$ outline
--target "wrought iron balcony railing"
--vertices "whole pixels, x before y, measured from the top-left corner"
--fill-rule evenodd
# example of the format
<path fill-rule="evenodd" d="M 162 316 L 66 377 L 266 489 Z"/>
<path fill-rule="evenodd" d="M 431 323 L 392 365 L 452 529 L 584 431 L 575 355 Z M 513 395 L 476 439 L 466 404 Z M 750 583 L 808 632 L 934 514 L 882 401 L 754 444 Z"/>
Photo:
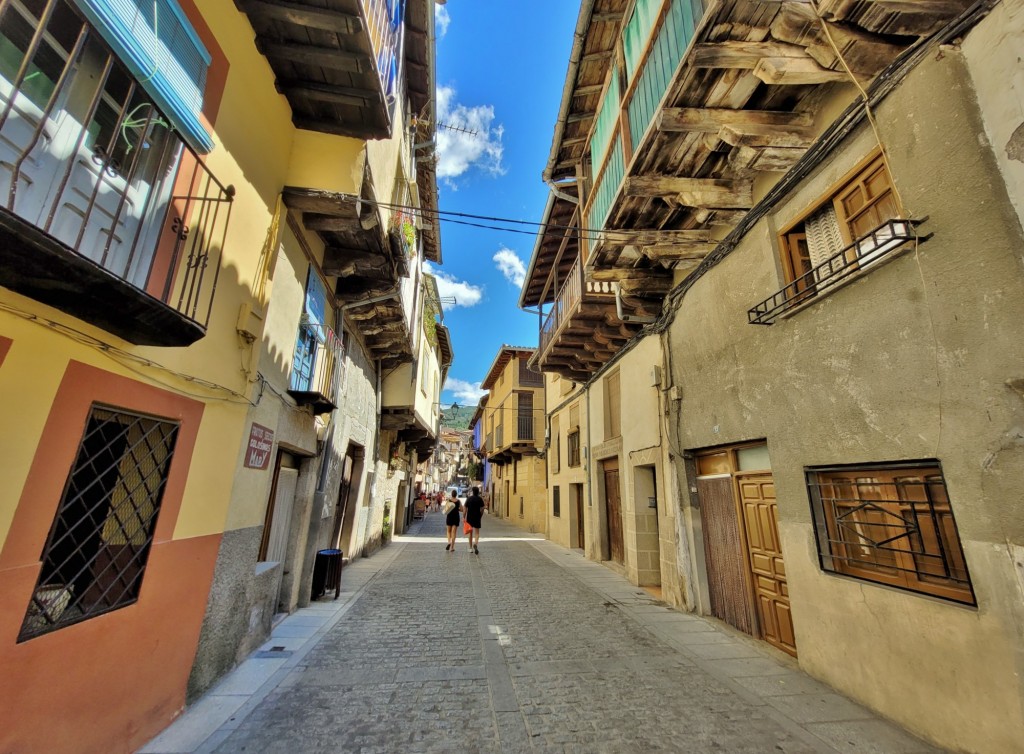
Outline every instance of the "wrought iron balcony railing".
<path fill-rule="evenodd" d="M 748 319 L 751 324 L 771 325 L 781 316 L 809 301 L 826 293 L 840 285 L 854 274 L 876 264 L 905 244 L 918 238 L 915 228 L 921 221 L 910 219 L 893 219 L 884 223 L 786 285 L 779 291 L 748 311 Z"/>
<path fill-rule="evenodd" d="M 342 342 L 330 328 L 304 321 L 300 324 L 288 393 L 301 405 L 311 405 L 315 414 L 325 413 L 337 408 L 337 398 L 343 361 L 343 351 Z"/>
<path fill-rule="evenodd" d="M 234 190 L 219 183 L 133 76 L 90 25 L 64 0 L 29 5 L 13 1 L 0 4 L 0 233 L 3 246 L 0 283 L 98 325 L 136 344 L 186 345 L 203 336 L 212 308 Z"/>
<path fill-rule="evenodd" d="M 517 440 L 531 442 L 535 440 L 534 431 L 534 420 L 533 416 L 527 416 L 521 415 L 517 417 Z"/>

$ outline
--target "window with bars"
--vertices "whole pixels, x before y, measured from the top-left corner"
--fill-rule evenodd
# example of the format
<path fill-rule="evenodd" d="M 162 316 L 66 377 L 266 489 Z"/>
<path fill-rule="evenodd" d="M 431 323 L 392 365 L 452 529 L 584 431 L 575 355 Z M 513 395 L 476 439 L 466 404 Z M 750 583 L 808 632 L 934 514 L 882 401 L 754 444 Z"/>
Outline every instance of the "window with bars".
<path fill-rule="evenodd" d="M 552 498 L 553 512 L 553 517 L 560 517 L 560 486 L 553 486 Z"/>
<path fill-rule="evenodd" d="M 824 570 L 974 605 L 975 599 L 941 468 L 936 460 L 883 466 L 841 467 L 809 469 L 807 475 L 821 563 Z"/>
<path fill-rule="evenodd" d="M 134 603 L 138 597 L 173 455 L 179 424 L 104 406 L 93 405 L 43 552 L 41 572 L 22 623 L 19 642 Z"/>

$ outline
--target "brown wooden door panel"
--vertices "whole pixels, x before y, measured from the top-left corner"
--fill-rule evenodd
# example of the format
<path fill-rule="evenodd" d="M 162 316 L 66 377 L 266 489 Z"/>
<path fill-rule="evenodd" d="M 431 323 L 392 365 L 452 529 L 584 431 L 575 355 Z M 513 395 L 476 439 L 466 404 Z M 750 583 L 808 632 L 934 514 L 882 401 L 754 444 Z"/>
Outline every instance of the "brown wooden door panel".
<path fill-rule="evenodd" d="M 753 574 L 757 608 L 763 637 L 769 643 L 791 654 L 796 655 L 796 648 L 783 560 L 778 533 L 775 491 L 771 475 L 767 474 L 741 477 L 738 485 L 744 519 L 744 529 L 747 535 L 748 563 Z"/>
<path fill-rule="evenodd" d="M 712 615 L 751 635 L 755 634 L 755 620 L 752 612 L 746 573 L 746 566 L 733 492 L 733 482 L 731 477 L 698 478 L 697 483 L 701 514 L 701 522 L 709 586 Z"/>
<path fill-rule="evenodd" d="M 619 473 L 616 463 L 604 462 L 604 468 L 606 507 L 608 527 L 610 559 L 619 564 L 624 564 L 624 546 L 619 489 Z"/>

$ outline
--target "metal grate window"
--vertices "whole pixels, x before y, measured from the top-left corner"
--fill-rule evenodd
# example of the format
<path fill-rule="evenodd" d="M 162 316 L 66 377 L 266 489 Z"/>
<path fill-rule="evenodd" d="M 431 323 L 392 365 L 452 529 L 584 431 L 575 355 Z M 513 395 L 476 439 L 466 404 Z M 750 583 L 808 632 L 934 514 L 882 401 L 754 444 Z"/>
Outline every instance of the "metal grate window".
<path fill-rule="evenodd" d="M 133 603 L 138 596 L 163 495 L 178 430 L 176 423 L 94 405 L 92 409 L 41 559 L 42 568 L 22 625 L 19 642 Z"/>
<path fill-rule="evenodd" d="M 936 462 L 919 462 L 882 467 L 846 467 L 807 470 L 807 475 L 822 569 L 969 604 L 976 603 L 941 469 Z"/>
<path fill-rule="evenodd" d="M 553 517 L 560 517 L 560 486 L 553 486 L 553 496 L 552 500 L 553 504 Z"/>

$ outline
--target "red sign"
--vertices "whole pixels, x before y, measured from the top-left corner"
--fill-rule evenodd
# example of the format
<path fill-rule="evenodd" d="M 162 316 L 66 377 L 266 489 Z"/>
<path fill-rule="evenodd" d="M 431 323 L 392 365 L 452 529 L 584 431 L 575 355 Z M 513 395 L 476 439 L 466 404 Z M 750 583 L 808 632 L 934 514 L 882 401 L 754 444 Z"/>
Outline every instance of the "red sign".
<path fill-rule="evenodd" d="M 274 433 L 271 429 L 258 424 L 252 423 L 250 432 L 244 465 L 246 467 L 264 470 L 268 468 L 273 443 Z"/>

